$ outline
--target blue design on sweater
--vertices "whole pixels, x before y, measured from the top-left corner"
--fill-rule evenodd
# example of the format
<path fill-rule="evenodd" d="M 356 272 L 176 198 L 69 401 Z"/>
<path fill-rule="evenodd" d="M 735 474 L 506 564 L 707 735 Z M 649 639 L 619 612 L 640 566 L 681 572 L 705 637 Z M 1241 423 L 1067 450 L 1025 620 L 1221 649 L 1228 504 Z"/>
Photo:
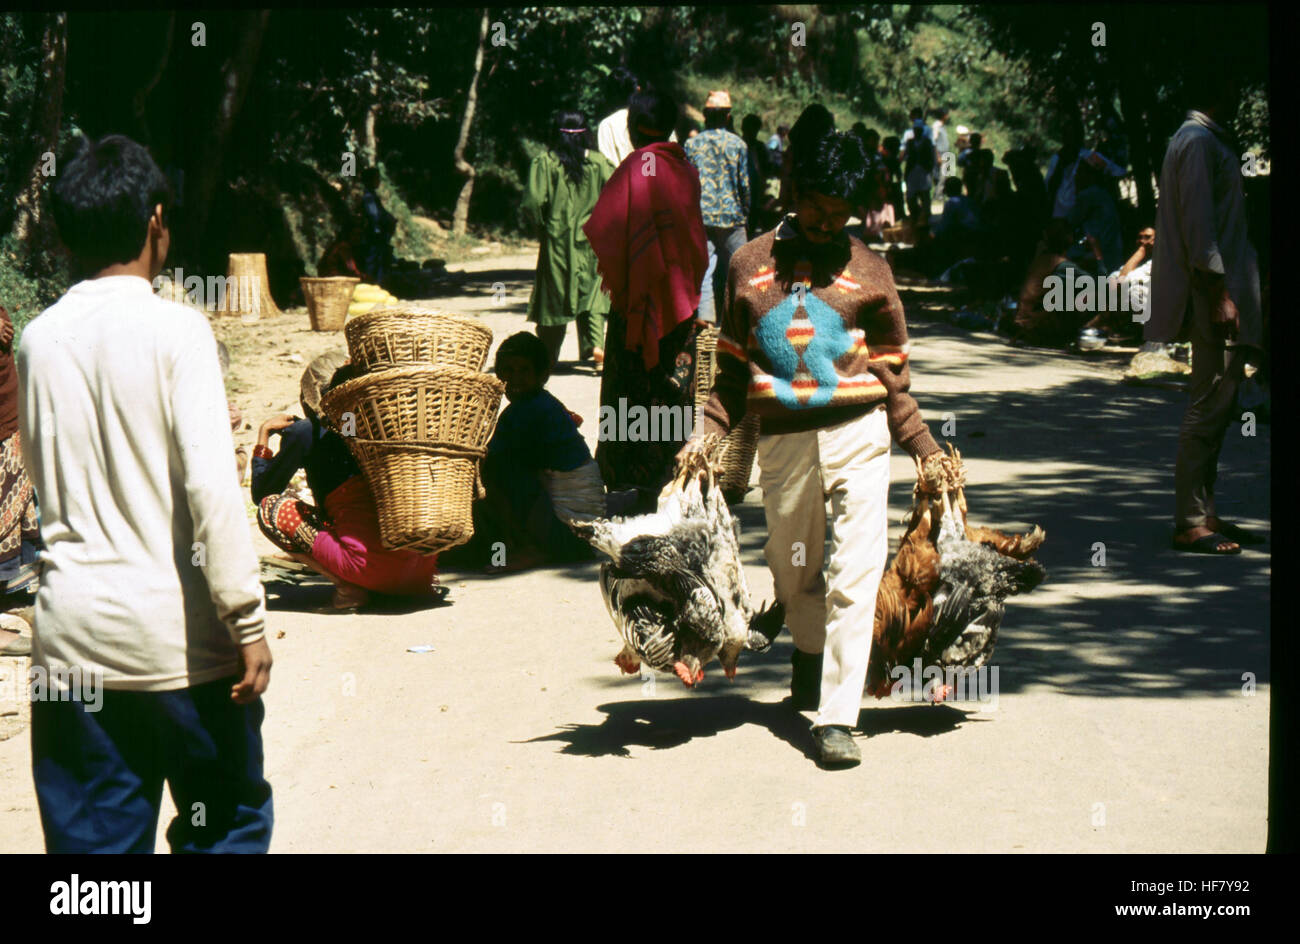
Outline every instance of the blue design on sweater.
<path fill-rule="evenodd" d="M 773 392 L 779 403 L 791 410 L 808 409 L 823 406 L 830 402 L 841 379 L 835 367 L 835 360 L 852 349 L 852 338 L 839 313 L 810 292 L 792 294 L 768 311 L 759 322 L 755 330 L 756 339 L 773 368 Z M 815 332 L 804 351 L 804 365 L 818 386 L 805 403 L 799 401 L 791 382 L 799 366 L 799 355 L 788 339 L 787 331 L 801 303 Z"/>
<path fill-rule="evenodd" d="M 816 332 L 804 351 L 804 364 L 819 385 L 806 404 L 808 408 L 822 406 L 830 402 L 841 379 L 835 367 L 835 361 L 852 348 L 853 341 L 841 315 L 820 299 L 810 293 L 805 295 L 805 309 Z"/>

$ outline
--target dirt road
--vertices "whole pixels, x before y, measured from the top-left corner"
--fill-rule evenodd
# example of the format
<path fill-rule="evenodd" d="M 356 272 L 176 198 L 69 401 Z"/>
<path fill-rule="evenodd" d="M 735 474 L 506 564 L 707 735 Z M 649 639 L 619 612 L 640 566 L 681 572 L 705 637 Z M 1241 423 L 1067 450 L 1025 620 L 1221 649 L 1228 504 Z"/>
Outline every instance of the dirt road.
<path fill-rule="evenodd" d="M 595 564 L 502 576 L 449 575 L 451 605 L 404 615 L 321 616 L 303 610 L 328 598 L 328 588 L 269 587 L 270 633 L 276 662 L 267 702 L 266 757 L 277 809 L 273 851 L 1057 851 L 1061 852 L 1262 851 L 1265 837 L 1268 712 L 1269 556 L 1257 551 L 1226 559 L 1183 556 L 1166 549 L 1172 508 L 1172 461 L 1184 397 L 1176 392 L 1121 386 L 1118 363 L 1011 348 L 991 337 L 959 331 L 934 319 L 935 296 L 907 293 L 914 347 L 913 389 L 933 429 L 961 447 L 969 472 L 972 519 L 1008 530 L 1041 523 L 1049 537 L 1039 557 L 1050 574 L 1045 586 L 1010 602 L 994 661 L 998 670 L 996 699 L 936 707 L 863 702 L 863 766 L 825 773 L 811 762 L 807 719 L 782 705 L 789 676 L 789 636 L 766 655 L 747 657 L 734 684 L 713 667 L 697 693 L 668 678 L 622 678 L 610 660 L 619 647 L 594 580 Z M 274 366 L 277 339 L 305 358 L 336 340 L 273 326 L 233 325 L 236 380 L 257 414 L 295 402 L 301 365 Z M 532 259 L 512 256 L 470 263 L 447 308 L 479 312 L 500 339 L 523 328 Z M 1221 512 L 1251 528 L 1268 529 L 1269 426 L 1252 437 L 1230 433 L 1220 465 Z M 42 847 L 25 734 L 0 743 L 0 851 L 38 852 Z M 770 598 L 761 503 L 755 489 L 740 510 L 750 584 L 758 598 Z M 599 380 L 570 373 L 553 379 L 550 390 L 586 420 L 581 430 L 595 446 Z M 896 540 L 913 481 L 912 462 L 895 449 L 890 506 Z M 571 332 L 563 356 L 577 357 Z"/>

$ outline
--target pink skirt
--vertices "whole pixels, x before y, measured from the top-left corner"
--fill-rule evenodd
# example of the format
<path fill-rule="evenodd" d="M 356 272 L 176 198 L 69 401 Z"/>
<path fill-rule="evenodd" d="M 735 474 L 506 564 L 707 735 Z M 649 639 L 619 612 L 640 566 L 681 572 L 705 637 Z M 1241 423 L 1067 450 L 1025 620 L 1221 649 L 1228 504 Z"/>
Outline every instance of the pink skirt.
<path fill-rule="evenodd" d="M 312 558 L 337 577 L 372 591 L 396 595 L 421 595 L 429 593 L 437 570 L 435 555 L 424 555 L 412 550 L 388 550 L 383 547 L 377 512 L 370 489 L 361 475 L 351 477 L 327 495 L 323 503 L 327 522 L 317 533 L 310 552 Z"/>

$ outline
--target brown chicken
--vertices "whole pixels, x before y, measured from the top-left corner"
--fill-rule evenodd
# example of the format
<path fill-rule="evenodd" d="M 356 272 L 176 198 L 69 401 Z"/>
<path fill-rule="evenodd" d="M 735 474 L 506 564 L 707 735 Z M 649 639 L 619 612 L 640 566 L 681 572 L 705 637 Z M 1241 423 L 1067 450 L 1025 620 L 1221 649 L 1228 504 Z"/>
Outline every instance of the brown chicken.
<path fill-rule="evenodd" d="M 951 453 L 925 470 L 919 462 L 910 521 L 897 554 L 882 579 L 877 598 L 873 640 L 866 690 L 879 699 L 889 694 L 893 684 L 892 669 L 920 657 L 925 665 L 978 667 L 990 657 L 1002 614 L 1002 601 L 1006 596 L 1030 590 L 1044 579 L 1045 571 L 1030 557 L 1045 540 L 1045 532 L 1037 526 L 1025 535 L 1007 535 L 992 529 L 972 526 L 966 521 L 965 476 L 958 451 L 950 446 Z M 935 703 L 952 693 L 947 685 L 932 690 Z"/>

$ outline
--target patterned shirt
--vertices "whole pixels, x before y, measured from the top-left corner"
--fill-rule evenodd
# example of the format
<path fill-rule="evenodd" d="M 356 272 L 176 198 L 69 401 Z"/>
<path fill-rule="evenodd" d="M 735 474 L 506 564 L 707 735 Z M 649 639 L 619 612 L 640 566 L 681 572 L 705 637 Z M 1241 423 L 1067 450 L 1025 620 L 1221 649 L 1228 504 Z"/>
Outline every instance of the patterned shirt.
<path fill-rule="evenodd" d="M 722 128 L 704 130 L 686 142 L 684 148 L 688 157 L 699 173 L 701 185 L 701 206 L 705 227 L 734 227 L 744 225 L 748 219 L 751 197 L 748 170 L 748 148 L 740 137 Z"/>
<path fill-rule="evenodd" d="M 728 274 L 727 301 L 716 349 L 718 370 L 710 398 L 697 422 L 699 433 L 727 434 L 750 411 L 760 416 L 763 435 L 825 428 L 860 416 L 883 404 L 893 439 L 917 459 L 939 451 L 909 390 L 909 344 L 903 310 L 888 265 L 858 240 L 843 234 L 827 246 L 814 246 L 804 240 L 789 216 L 777 228 L 746 244 L 733 255 Z"/>

